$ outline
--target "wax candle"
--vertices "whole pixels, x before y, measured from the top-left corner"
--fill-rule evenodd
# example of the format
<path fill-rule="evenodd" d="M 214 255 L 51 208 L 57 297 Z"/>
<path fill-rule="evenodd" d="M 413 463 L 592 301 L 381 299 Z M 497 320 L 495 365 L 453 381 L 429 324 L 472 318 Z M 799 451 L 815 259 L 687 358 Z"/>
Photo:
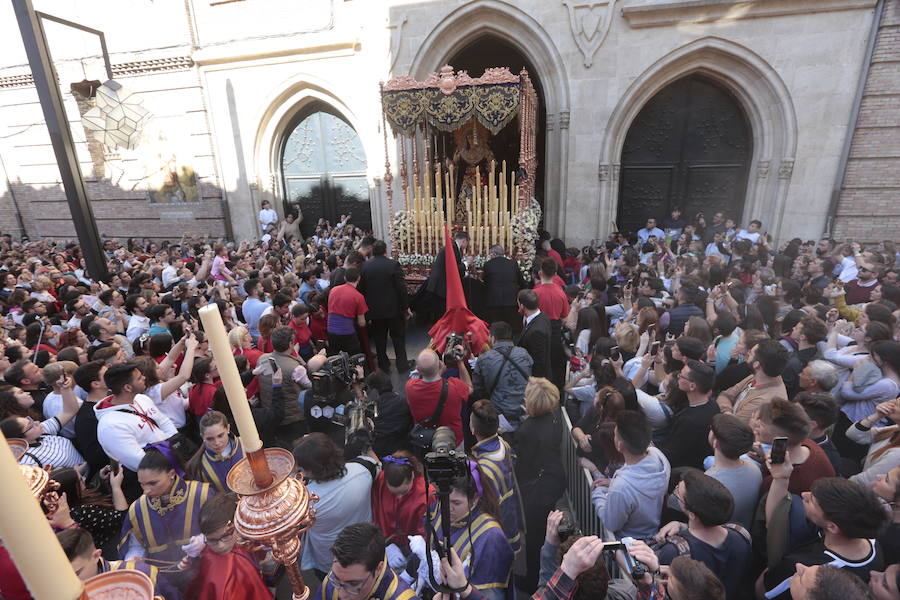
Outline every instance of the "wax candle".
<path fill-rule="evenodd" d="M 251 413 L 245 390 L 240 377 L 217 304 L 213 303 L 199 309 L 199 314 L 207 338 L 215 360 L 222 384 L 238 430 L 245 454 L 262 448 L 262 442 L 259 436 L 255 422 Z M 283 375 L 290 377 L 289 373 Z"/>
<path fill-rule="evenodd" d="M 76 600 L 81 597 L 82 583 L 75 574 L 36 498 L 32 493 L 5 438 L 0 433 L 0 479 L 3 483 L 3 509 L 0 513 L 0 538 L 9 552 L 29 590 L 36 600 Z"/>

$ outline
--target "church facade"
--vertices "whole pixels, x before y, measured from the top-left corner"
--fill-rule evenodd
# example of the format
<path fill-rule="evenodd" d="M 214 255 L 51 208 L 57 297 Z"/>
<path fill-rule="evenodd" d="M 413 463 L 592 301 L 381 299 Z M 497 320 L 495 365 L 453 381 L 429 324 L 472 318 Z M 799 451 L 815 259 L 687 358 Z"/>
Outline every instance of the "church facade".
<path fill-rule="evenodd" d="M 527 68 L 540 101 L 536 197 L 543 207 L 545 228 L 576 246 L 615 230 L 640 228 L 648 216 L 660 219 L 677 206 L 689 217 L 720 211 L 744 223 L 756 217 L 777 240 L 831 236 L 873 242 L 896 237 L 900 214 L 900 0 L 286 0 L 107 0 L 63 3 L 35 0 L 35 8 L 105 32 L 115 79 L 139 95 L 152 115 L 138 148 L 108 149 L 80 121 L 94 103 L 79 82 L 105 79 L 96 39 L 49 23 L 46 29 L 99 232 L 106 237 L 176 239 L 185 231 L 242 240 L 259 234 L 255 216 L 266 199 L 281 213 L 302 208 L 306 233 L 319 217 L 334 221 L 350 211 L 354 221 L 387 238 L 386 157 L 398 187 L 397 146 L 389 132 L 386 144 L 378 84 L 400 74 L 423 80 L 447 63 L 477 78 L 487 67 Z M 3 52 L 0 66 L 0 231 L 31 237 L 75 237 L 50 142 L 10 4 L 0 7 Z"/>

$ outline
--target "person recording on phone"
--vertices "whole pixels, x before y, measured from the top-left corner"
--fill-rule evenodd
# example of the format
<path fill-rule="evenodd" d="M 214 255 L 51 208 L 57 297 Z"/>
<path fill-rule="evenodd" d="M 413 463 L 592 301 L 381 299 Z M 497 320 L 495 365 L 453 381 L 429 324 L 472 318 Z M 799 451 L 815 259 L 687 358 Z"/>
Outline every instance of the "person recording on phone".
<path fill-rule="evenodd" d="M 817 480 L 810 490 L 798 496 L 788 491 L 795 458 L 788 451 L 783 462 L 774 463 L 771 454 L 766 462 L 773 479 L 765 504 L 768 567 L 756 582 L 756 590 L 759 597 L 783 600 L 793 597 L 796 586 L 802 582 L 806 568 L 821 565 L 829 565 L 846 571 L 867 582 L 872 571 L 884 571 L 886 564 L 884 551 L 875 539 L 888 524 L 889 516 L 882 508 L 879 498 L 870 488 L 836 477 L 827 477 Z M 802 503 L 805 518 L 794 517 L 795 503 Z"/>
<path fill-rule="evenodd" d="M 545 598 L 547 592 L 559 588 L 560 573 L 568 553 L 577 546 L 590 544 L 594 536 L 583 536 L 571 520 L 571 516 L 561 511 L 552 511 L 547 518 L 544 544 L 541 549 L 540 560 L 540 571 L 537 596 Z M 582 572 L 572 578 L 577 586 L 572 597 L 575 600 L 605 599 L 610 600 L 631 600 L 635 598 L 636 590 L 630 578 L 612 578 L 603 560 L 596 560 L 593 564 L 586 566 Z M 556 577 L 556 584 L 551 584 Z"/>
<path fill-rule="evenodd" d="M 535 600 L 597 600 L 605 598 L 612 600 L 629 600 L 634 598 L 633 585 L 630 594 L 614 594 L 610 582 L 607 594 L 609 574 L 601 557 L 604 546 L 602 540 L 595 536 L 582 536 L 570 540 L 557 568 L 555 557 L 551 575 L 531 597 Z M 450 587 L 464 590 L 457 597 L 468 600 L 481 600 L 486 597 L 482 592 L 468 583 L 464 566 L 461 562 L 455 550 L 451 548 L 449 556 L 441 560 L 440 573 L 442 581 Z M 450 600 L 451 596 L 447 594 L 439 594 L 434 597 L 438 600 Z"/>
<path fill-rule="evenodd" d="M 62 396 L 62 410 L 55 416 L 38 423 L 28 417 L 9 417 L 0 422 L 0 430 L 6 438 L 24 438 L 29 444 L 29 448 L 19 462 L 40 467 L 51 464 L 55 467 L 80 467 L 85 461 L 71 440 L 60 435 L 61 430 L 72 420 L 79 408 L 78 401 L 73 391 L 74 381 L 71 375 L 66 374 L 61 363 L 55 363 L 44 368 L 44 374 L 57 372 L 57 377 L 53 381 L 53 392 Z"/>
<path fill-rule="evenodd" d="M 776 398 L 758 409 L 751 424 L 757 441 L 762 448 L 775 444 L 776 439 L 781 438 L 786 440 L 786 448 L 793 465 L 789 489 L 790 493 L 799 494 L 810 490 L 816 479 L 835 476 L 834 468 L 825 453 L 816 442 L 808 439 L 812 424 L 803 407 L 799 404 Z M 762 488 L 764 493 L 772 481 L 770 476 L 763 479 Z M 765 459 L 757 448 L 757 458 Z"/>

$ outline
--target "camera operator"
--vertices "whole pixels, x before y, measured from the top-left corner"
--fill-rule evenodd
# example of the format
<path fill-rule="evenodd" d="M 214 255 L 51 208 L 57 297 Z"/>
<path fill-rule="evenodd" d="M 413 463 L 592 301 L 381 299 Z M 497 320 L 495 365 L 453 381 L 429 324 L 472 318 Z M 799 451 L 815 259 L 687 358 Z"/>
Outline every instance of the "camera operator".
<path fill-rule="evenodd" d="M 406 385 L 406 397 L 414 422 L 419 423 L 433 415 L 438 405 L 444 384 L 443 374 L 447 367 L 437 353 L 430 349 L 425 349 L 417 356 L 416 365 L 420 378 L 410 378 Z M 440 414 L 434 420 L 433 427 L 447 426 L 452 429 L 457 440 L 463 440 L 461 417 L 461 409 L 472 390 L 472 382 L 466 366 L 464 349 L 461 345 L 456 347 L 457 355 L 462 357 L 457 362 L 460 378 L 450 377 L 446 379 L 447 390 L 445 404 Z"/>
<path fill-rule="evenodd" d="M 561 567 L 560 560 L 565 561 L 565 557 L 561 550 L 564 546 L 571 547 L 578 543 L 578 540 L 593 538 L 582 536 L 575 528 L 574 524 L 567 519 L 562 511 L 553 511 L 548 515 L 544 543 L 541 549 L 540 560 L 539 592 L 547 586 Z M 630 579 L 621 578 L 611 579 L 603 561 L 598 561 L 582 572 L 577 578 L 578 585 L 572 600 L 604 600 L 631 600 L 635 598 L 636 590 Z"/>
<path fill-rule="evenodd" d="M 533 360 L 526 349 L 512 345 L 512 329 L 508 323 L 500 321 L 490 324 L 490 350 L 481 354 L 477 359 L 473 370 L 472 377 L 475 398 L 488 398 L 501 415 L 501 433 L 515 431 L 524 415 L 523 399 L 526 385 L 531 374 Z"/>
<path fill-rule="evenodd" d="M 497 410 L 489 400 L 478 400 L 472 407 L 470 418 L 470 428 L 477 442 L 471 449 L 472 455 L 485 475 L 482 483 L 491 486 L 498 500 L 500 511 L 500 521 L 514 552 L 518 554 L 524 543 L 524 516 L 522 508 L 522 501 L 515 476 L 514 465 L 515 455 L 507 443 L 498 434 L 499 419 Z"/>
<path fill-rule="evenodd" d="M 499 508 L 492 487 L 482 483 L 486 477 L 474 462 L 468 461 L 469 473 L 454 478 L 450 484 L 449 504 L 450 522 L 449 541 L 466 567 L 469 583 L 480 591 L 483 596 L 491 600 L 503 600 L 506 596 L 508 587 L 511 583 L 511 572 L 514 555 L 508 540 L 499 522 Z M 444 541 L 444 533 L 439 513 L 435 508 L 430 516 L 439 540 Z"/>
<path fill-rule="evenodd" d="M 546 583 L 532 596 L 533 600 L 577 600 L 581 598 L 594 600 L 604 597 L 597 594 L 598 588 L 584 585 L 586 577 L 602 569 L 608 579 L 608 573 L 600 558 L 603 548 L 603 542 L 596 536 L 583 536 L 574 541 L 564 555 L 560 565 Z M 479 590 L 467 582 L 465 570 L 455 550 L 451 548 L 449 557 L 441 560 L 441 578 L 448 585 L 455 588 L 465 588 L 458 597 L 468 600 L 482 600 L 487 597 Z M 438 600 L 450 600 L 450 595 L 440 594 L 434 597 Z M 624 600 L 634 598 L 633 592 L 630 596 L 615 596 Z"/>

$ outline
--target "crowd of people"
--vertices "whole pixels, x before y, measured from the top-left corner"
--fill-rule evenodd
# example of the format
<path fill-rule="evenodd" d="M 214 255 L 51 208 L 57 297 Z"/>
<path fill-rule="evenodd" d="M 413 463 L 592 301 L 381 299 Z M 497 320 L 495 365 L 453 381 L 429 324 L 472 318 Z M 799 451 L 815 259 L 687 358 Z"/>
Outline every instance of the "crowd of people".
<path fill-rule="evenodd" d="M 389 256 L 386 243 L 354 226 L 348 214 L 333 226 L 322 219 L 308 240 L 300 234 L 298 215 L 283 220 L 267 206 L 259 214 L 262 240 L 237 244 L 186 234 L 178 243 L 110 240 L 104 244 L 110 277 L 91 279 L 77 244 L 0 238 L 0 277 L 5 336 L 0 341 L 0 431 L 29 443 L 21 463 L 51 470 L 61 498 L 47 516 L 79 578 L 128 567 L 147 572 L 165 599 L 271 598 L 284 573 L 268 549 L 241 539 L 233 524 L 236 500 L 226 474 L 245 454 L 197 311 L 217 305 L 264 445 L 293 451 L 298 475 L 317 496 L 315 524 L 304 534 L 300 564 L 321 600 L 410 599 L 440 594 L 471 598 L 595 599 L 900 598 L 900 289 L 895 245 L 791 239 L 775 247 L 758 220 L 743 227 L 722 213 L 685 219 L 679 210 L 634 232 L 616 232 L 579 250 L 542 233 L 530 274 L 499 245 L 477 270 L 464 230 L 438 256 L 419 292 L 410 294 L 402 265 Z M 463 280 L 480 280 L 484 302 L 472 309 L 491 326 L 487 345 L 473 349 L 465 336 L 434 342 L 409 361 L 406 330 L 440 315 L 446 295 L 445 253 L 452 251 Z M 590 495 L 570 504 L 593 506 L 601 529 L 581 533 L 566 497 L 565 443 L 577 448 L 579 472 L 592 481 Z M 336 410 L 323 400 L 323 376 L 341 353 L 362 358 Z M 454 474 L 437 487 L 427 456 L 434 435 L 451 439 Z M 0 546 L 0 595 L 7 600 L 31 598 L 6 550 Z M 339 414 L 356 395 L 377 406 L 363 425 L 340 424 Z"/>

